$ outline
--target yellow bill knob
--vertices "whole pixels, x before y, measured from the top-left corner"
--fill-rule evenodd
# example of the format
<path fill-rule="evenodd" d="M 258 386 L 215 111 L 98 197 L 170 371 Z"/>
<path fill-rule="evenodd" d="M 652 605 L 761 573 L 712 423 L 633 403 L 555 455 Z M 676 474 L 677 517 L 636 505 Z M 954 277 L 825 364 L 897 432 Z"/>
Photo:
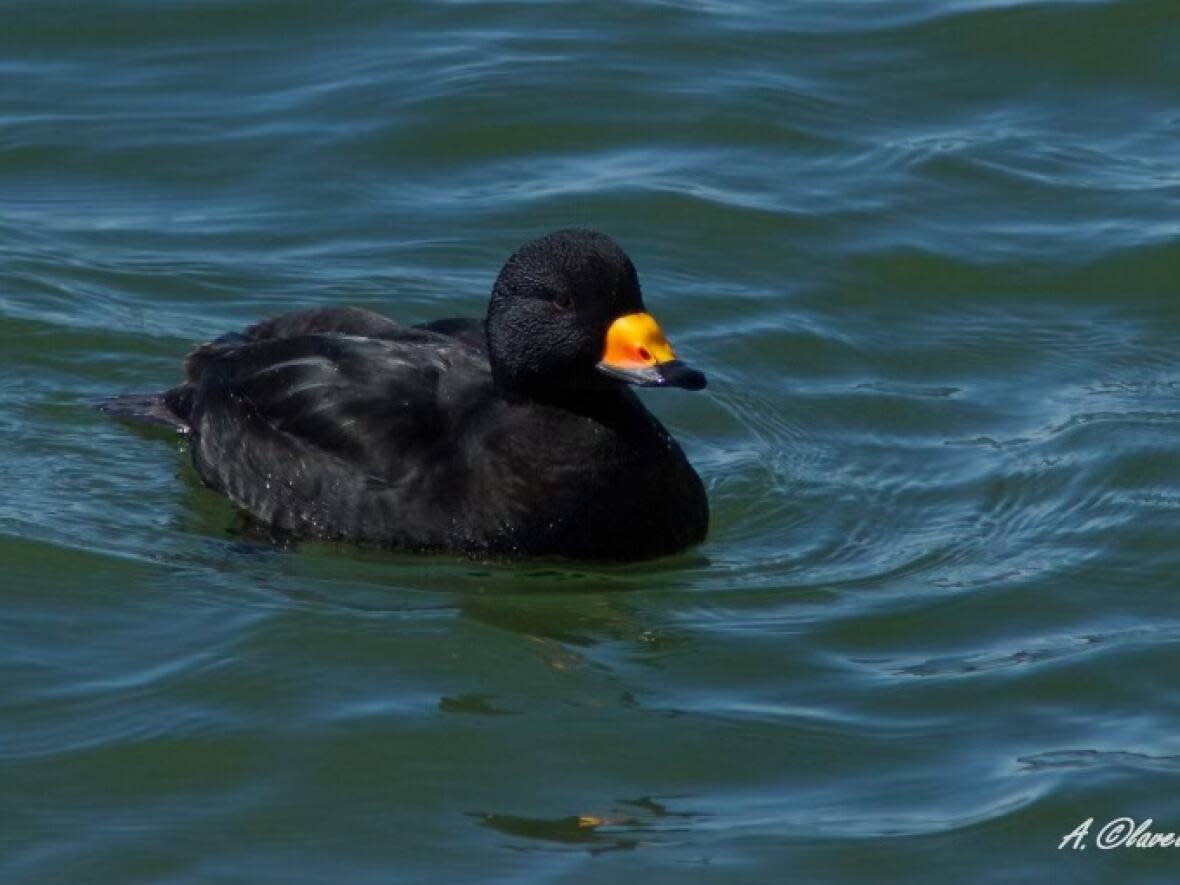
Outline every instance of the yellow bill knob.
<path fill-rule="evenodd" d="M 654 365 L 660 362 L 666 362 L 676 359 L 675 355 L 657 321 L 649 313 L 634 313 L 619 317 L 609 326 L 602 362 L 608 365 L 620 368 L 631 368 Z"/>
<path fill-rule="evenodd" d="M 678 359 L 658 323 L 649 313 L 640 312 L 621 316 L 614 320 L 608 328 L 602 358 L 597 366 L 601 371 L 621 381 L 642 386 L 677 386 L 696 391 L 707 385 L 704 374 L 686 365 Z"/>

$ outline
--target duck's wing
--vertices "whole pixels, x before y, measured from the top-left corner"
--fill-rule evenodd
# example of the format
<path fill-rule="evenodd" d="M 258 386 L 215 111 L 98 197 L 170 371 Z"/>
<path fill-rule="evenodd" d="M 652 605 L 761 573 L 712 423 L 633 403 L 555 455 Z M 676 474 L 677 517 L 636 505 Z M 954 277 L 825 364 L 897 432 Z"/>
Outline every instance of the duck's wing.
<path fill-rule="evenodd" d="M 211 355 L 228 353 L 231 348 L 258 342 L 297 338 L 317 334 L 335 334 L 395 340 L 403 339 L 408 331 L 406 327 L 370 310 L 353 307 L 331 307 L 294 311 L 256 323 L 239 332 L 232 332 L 197 347 L 186 361 L 186 383 L 175 389 L 161 393 L 139 394 L 122 394 L 103 398 L 96 403 L 98 408 L 110 415 L 136 423 L 167 427 L 183 435 L 192 432 L 188 417 L 191 396 L 202 367 Z"/>
<path fill-rule="evenodd" d="M 433 332 L 401 327 L 380 339 L 334 334 L 310 334 L 204 345 L 190 357 L 187 366 L 189 381 L 177 396 L 193 429 L 193 461 L 202 479 L 260 521 L 295 534 L 421 547 L 447 546 L 452 527 L 446 511 L 462 498 L 464 447 L 455 442 L 468 436 L 473 415 L 491 399 L 491 380 L 486 360 L 462 343 Z"/>

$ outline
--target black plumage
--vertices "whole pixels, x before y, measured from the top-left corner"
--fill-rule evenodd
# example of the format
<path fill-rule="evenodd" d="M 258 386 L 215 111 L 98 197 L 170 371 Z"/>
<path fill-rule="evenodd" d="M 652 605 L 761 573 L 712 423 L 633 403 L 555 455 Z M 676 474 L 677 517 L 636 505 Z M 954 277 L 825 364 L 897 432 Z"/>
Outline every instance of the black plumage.
<path fill-rule="evenodd" d="M 114 398 L 108 411 L 170 423 L 190 435 L 192 460 L 201 479 L 254 519 L 295 538 L 318 538 L 409 549 L 517 556 L 557 555 L 598 560 L 633 560 L 671 554 L 703 540 L 709 511 L 702 483 L 673 438 L 625 383 L 703 387 L 704 377 L 673 358 L 620 369 L 605 365 L 604 344 L 617 318 L 646 313 L 633 264 L 616 244 L 599 233 L 563 230 L 526 244 L 509 259 L 495 283 L 486 320 L 447 319 L 411 328 L 358 308 L 327 308 L 287 314 L 199 346 L 186 361 L 184 383 L 159 397 Z"/>

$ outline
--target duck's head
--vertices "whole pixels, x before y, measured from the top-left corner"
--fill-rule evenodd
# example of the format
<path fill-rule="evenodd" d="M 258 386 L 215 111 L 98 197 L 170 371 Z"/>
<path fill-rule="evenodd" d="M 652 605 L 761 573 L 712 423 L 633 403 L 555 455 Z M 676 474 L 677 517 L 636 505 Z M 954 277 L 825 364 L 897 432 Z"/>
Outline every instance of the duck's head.
<path fill-rule="evenodd" d="M 704 374 L 678 359 L 654 318 L 646 312 L 635 268 L 623 250 L 607 236 L 592 231 L 575 229 L 553 232 L 523 245 L 507 260 L 494 285 L 486 319 L 490 360 L 497 384 L 505 388 L 530 393 L 601 390 L 626 384 L 699 390 L 707 385 Z"/>

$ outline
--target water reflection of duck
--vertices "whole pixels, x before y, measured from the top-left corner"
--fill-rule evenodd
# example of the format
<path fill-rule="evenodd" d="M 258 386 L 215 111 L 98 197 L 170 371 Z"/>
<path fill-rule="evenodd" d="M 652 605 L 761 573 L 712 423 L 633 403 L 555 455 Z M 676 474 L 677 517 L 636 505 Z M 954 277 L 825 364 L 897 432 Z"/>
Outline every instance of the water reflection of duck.
<path fill-rule="evenodd" d="M 676 442 L 635 396 L 629 385 L 703 388 L 705 376 L 677 359 L 659 327 L 645 310 L 635 269 L 623 251 L 607 236 L 588 231 L 566 229 L 529 242 L 510 257 L 493 286 L 486 321 L 447 319 L 410 328 L 357 308 L 328 308 L 290 313 L 200 346 L 185 361 L 185 383 L 161 395 L 116 397 L 104 405 L 113 414 L 165 422 L 190 435 L 192 460 L 200 477 L 254 519 L 294 537 L 329 539 L 419 550 L 448 550 L 480 555 L 559 555 L 587 559 L 634 560 L 674 553 L 704 539 L 709 513 L 703 485 Z"/>

